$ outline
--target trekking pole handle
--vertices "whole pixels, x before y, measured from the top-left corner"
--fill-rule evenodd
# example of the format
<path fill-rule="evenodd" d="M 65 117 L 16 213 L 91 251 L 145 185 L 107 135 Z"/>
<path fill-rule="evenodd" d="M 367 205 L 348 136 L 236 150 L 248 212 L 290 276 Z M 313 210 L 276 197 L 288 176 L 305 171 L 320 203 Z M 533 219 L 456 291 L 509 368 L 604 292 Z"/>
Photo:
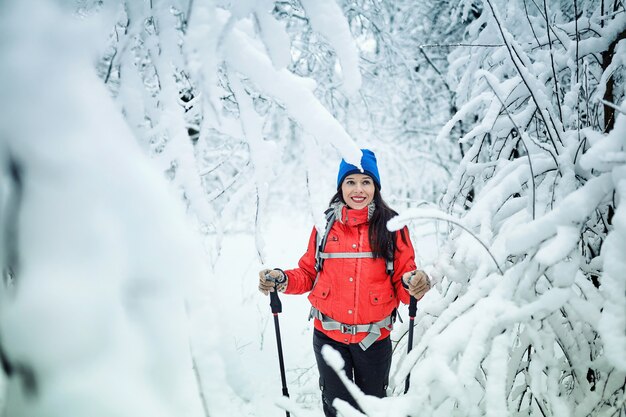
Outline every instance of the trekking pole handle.
<path fill-rule="evenodd" d="M 413 296 L 410 297 L 409 310 L 409 317 L 414 318 L 415 318 L 417 311 L 417 299 Z"/>
<path fill-rule="evenodd" d="M 282 312 L 282 304 L 280 300 L 276 286 L 277 283 L 282 283 L 268 273 L 265 274 L 265 280 L 271 281 L 275 283 L 274 291 L 270 291 L 270 304 L 271 310 L 273 314 L 277 314 Z"/>

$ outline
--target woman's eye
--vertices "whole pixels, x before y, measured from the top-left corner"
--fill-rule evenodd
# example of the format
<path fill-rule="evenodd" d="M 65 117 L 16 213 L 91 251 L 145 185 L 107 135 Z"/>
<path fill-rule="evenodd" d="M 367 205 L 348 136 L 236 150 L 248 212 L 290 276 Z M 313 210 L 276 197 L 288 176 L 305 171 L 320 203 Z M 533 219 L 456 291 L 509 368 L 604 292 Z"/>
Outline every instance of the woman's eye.
<path fill-rule="evenodd" d="M 370 184 L 370 180 L 364 180 L 362 183 L 365 185 L 369 185 Z"/>
<path fill-rule="evenodd" d="M 355 183 L 354 181 L 350 180 L 349 180 L 345 182 L 349 185 L 354 185 Z"/>

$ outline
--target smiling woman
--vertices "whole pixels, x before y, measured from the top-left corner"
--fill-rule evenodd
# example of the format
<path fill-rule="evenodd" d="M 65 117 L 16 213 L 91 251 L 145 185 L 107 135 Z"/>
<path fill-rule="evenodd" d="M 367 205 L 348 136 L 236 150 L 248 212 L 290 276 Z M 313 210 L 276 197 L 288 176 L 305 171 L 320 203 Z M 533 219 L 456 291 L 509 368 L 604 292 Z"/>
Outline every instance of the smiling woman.
<path fill-rule="evenodd" d="M 385 225 L 397 213 L 386 204 L 380 193 L 381 183 L 375 155 L 371 150 L 363 149 L 360 168 L 342 160 L 339 167 L 336 193 L 332 198 L 326 214 L 328 223 L 324 235 L 318 234 L 314 227 L 310 237 L 307 251 L 300 260 L 297 268 L 285 271 L 278 269 L 260 271 L 259 288 L 265 294 L 276 291 L 294 294 L 310 293 L 308 298 L 312 305 L 310 317 L 315 318 L 313 340 L 314 351 L 319 372 L 325 416 L 336 416 L 334 400 L 340 398 L 359 410 L 359 406 L 336 373 L 327 363 L 321 353 L 330 346 L 340 354 L 344 362 L 343 371 L 366 395 L 385 397 L 391 363 L 391 342 L 389 336 L 395 317 L 395 311 L 400 302 L 408 303 L 411 295 L 420 299 L 429 288 L 428 277 L 421 271 L 416 271 L 413 247 L 406 228 L 396 232 L 390 232 Z"/>
<path fill-rule="evenodd" d="M 369 205 L 373 199 L 375 191 L 375 186 L 371 177 L 363 174 L 353 174 L 345 178 L 341 185 L 341 190 L 343 198 L 347 205 L 352 209 L 359 210 Z"/>
<path fill-rule="evenodd" d="M 339 169 L 337 187 L 340 190 L 343 201 L 349 208 L 358 210 L 368 206 L 374 198 L 375 191 L 381 188 L 380 178 L 377 166 L 376 158 L 373 152 L 367 149 L 362 150 L 363 156 L 361 161 L 362 171 L 353 165 L 349 164 L 342 159 Z"/>

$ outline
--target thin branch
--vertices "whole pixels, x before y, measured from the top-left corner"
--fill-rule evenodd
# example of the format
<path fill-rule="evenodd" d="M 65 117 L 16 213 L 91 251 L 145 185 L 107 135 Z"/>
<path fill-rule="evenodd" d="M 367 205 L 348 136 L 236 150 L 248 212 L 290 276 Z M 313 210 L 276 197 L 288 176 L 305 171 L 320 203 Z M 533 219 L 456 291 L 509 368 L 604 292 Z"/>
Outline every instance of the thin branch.
<path fill-rule="evenodd" d="M 577 103 L 576 102 L 577 118 L 576 125 L 577 131 L 577 139 L 579 143 L 581 143 L 580 136 L 580 92 L 581 88 L 580 84 L 579 53 L 579 46 L 580 36 L 578 26 L 578 9 L 577 0 L 574 0 L 575 36 L 576 46 L 575 53 L 576 77 L 576 81 Z M 581 149 L 580 145 L 579 149 Z M 576 162 L 576 156 L 575 159 Z"/>
<path fill-rule="evenodd" d="M 24 168 L 22 163 L 16 159 L 13 155 L 9 155 L 7 165 L 7 176 L 9 180 L 8 195 L 3 195 L 7 198 L 3 202 L 4 216 L 0 218 L 2 221 L 0 231 L 3 245 L 3 249 L 0 253 L 0 257 L 2 272 L 2 279 L 3 289 L 11 286 L 15 284 L 21 272 L 20 237 L 19 228 L 20 213 L 22 208 L 24 196 Z"/>
<path fill-rule="evenodd" d="M 538 407 L 540 411 L 543 416 L 543 417 L 547 417 L 547 416 L 541 405 L 538 400 L 536 396 L 533 396 L 533 398 Z"/>
<path fill-rule="evenodd" d="M 575 33 L 576 49 L 575 53 L 576 59 L 576 84 L 580 83 L 579 82 L 579 60 L 580 58 L 579 53 L 579 49 L 580 35 L 578 25 L 578 7 L 577 0 L 574 0 L 575 22 Z"/>
<path fill-rule="evenodd" d="M 580 130 L 578 127 L 578 140 L 579 144 L 576 151 L 574 159 L 574 162 L 575 164 L 578 159 L 579 155 L 584 148 L 586 144 L 586 136 L 581 142 L 580 137 Z"/>
<path fill-rule="evenodd" d="M 191 14 L 193 7 L 194 0 L 189 0 L 187 8 L 187 12 L 185 18 L 185 25 L 187 26 L 189 22 L 191 15 Z"/>
<path fill-rule="evenodd" d="M 439 76 L 447 90 L 449 91 L 452 96 L 454 96 L 454 93 L 446 81 L 443 75 L 428 56 L 426 54 L 420 45 L 419 49 L 421 53 L 425 58 L 427 61 Z"/>
<path fill-rule="evenodd" d="M 212 193 L 207 196 L 207 202 L 211 202 L 215 200 L 221 196 L 229 189 L 235 184 L 242 174 L 246 172 L 246 170 L 242 168 L 236 175 L 232 177 L 230 182 L 229 183 L 224 185 L 224 186 L 221 190 Z M 244 167 L 245 168 L 249 167 L 250 162 L 248 161 Z"/>
<path fill-rule="evenodd" d="M 487 0 L 487 4 L 490 6 L 492 13 L 512 61 L 529 92 L 531 97 L 533 100 L 545 125 L 549 137 L 558 156 L 559 152 L 547 120 L 531 87 L 515 57 L 521 61 L 522 61 L 518 53 L 513 46 L 507 42 L 506 35 L 500 21 L 497 16 L 496 12 L 491 0 Z M 558 138 L 558 132 L 555 132 L 560 143 L 561 141 L 559 136 Z"/>
<path fill-rule="evenodd" d="M 524 0 L 524 6 L 526 17 L 534 37 L 537 43 L 538 47 L 540 47 L 541 46 L 538 37 L 535 32 L 531 21 L 526 2 L 526 0 Z"/>
<path fill-rule="evenodd" d="M 554 54 L 552 48 L 552 41 L 550 33 L 550 26 L 548 16 L 548 12 L 546 0 L 543 0 L 544 6 L 546 26 L 547 28 L 548 43 L 550 51 L 550 56 L 553 75 L 554 83 L 555 94 L 559 112 L 559 118 L 562 124 L 563 123 L 563 119 L 558 87 L 558 81 L 554 61 Z"/>
<path fill-rule="evenodd" d="M 517 132 L 519 139 L 523 146 L 526 152 L 530 173 L 530 178 L 532 183 L 532 187 L 531 191 L 532 195 L 532 219 L 535 220 L 536 214 L 536 187 L 534 174 L 532 162 L 529 150 L 524 140 L 524 136 L 513 119 L 509 112 L 507 107 L 498 94 L 487 78 L 483 74 L 482 79 L 483 77 L 501 104 L 507 115 L 512 124 Z"/>
<path fill-rule="evenodd" d="M 551 26 L 548 25 L 549 30 L 551 30 L 556 39 L 560 42 L 563 47 L 566 48 L 566 46 L 559 36 L 554 30 Z M 545 20 L 547 21 L 547 16 L 544 15 L 544 12 L 539 6 L 535 0 L 531 0 L 533 4 L 534 4 L 538 11 L 544 19 Z"/>
<path fill-rule="evenodd" d="M 256 199 L 255 222 L 255 238 L 259 236 L 260 232 L 261 199 L 258 187 L 256 189 Z M 263 265 L 265 264 L 265 260 L 261 249 L 258 244 L 258 239 L 255 245 L 259 261 Z"/>
<path fill-rule="evenodd" d="M 107 72 L 104 80 L 104 84 L 107 84 L 110 78 L 114 64 L 115 60 L 116 55 L 117 57 L 118 50 L 116 47 L 115 51 L 111 57 L 107 70 Z"/>
<path fill-rule="evenodd" d="M 610 107 L 622 114 L 626 115 L 626 113 L 622 108 L 611 102 L 607 101 L 603 99 L 600 99 L 599 101 L 606 106 Z"/>
<path fill-rule="evenodd" d="M 419 48 L 424 48 L 429 47 L 427 48 L 446 47 L 497 47 L 506 46 L 503 44 L 472 44 L 457 43 L 453 44 L 427 44 L 419 45 Z"/>
<path fill-rule="evenodd" d="M 413 219 L 417 219 L 436 220 L 445 221 L 453 224 L 459 227 L 468 233 L 483 247 L 490 257 L 497 268 L 501 276 L 504 275 L 503 271 L 493 255 L 485 243 L 468 228 L 464 225 L 457 219 L 451 216 L 444 213 L 436 214 L 438 213 L 433 214 L 421 213 L 417 212 L 417 214 L 413 215 L 409 214 L 409 218 L 401 220 L 401 222 L 405 220 Z"/>
<path fill-rule="evenodd" d="M 209 417 L 210 415 L 208 407 L 206 398 L 204 393 L 204 389 L 200 372 L 196 358 L 193 349 L 191 337 L 188 337 L 187 340 L 189 352 L 192 362 L 192 366 L 199 396 L 201 401 L 205 417 Z M 190 321 L 190 308 L 189 303 L 185 300 L 185 311 L 188 321 Z"/>

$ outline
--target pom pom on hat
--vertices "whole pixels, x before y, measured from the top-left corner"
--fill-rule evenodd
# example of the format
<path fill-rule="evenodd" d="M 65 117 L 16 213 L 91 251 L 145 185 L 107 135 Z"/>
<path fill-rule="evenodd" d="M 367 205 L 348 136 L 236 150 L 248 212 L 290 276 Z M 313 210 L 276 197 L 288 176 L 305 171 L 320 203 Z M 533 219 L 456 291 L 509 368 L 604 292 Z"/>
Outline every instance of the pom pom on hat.
<path fill-rule="evenodd" d="M 343 158 L 340 164 L 338 173 L 337 188 L 339 189 L 343 181 L 348 175 L 357 173 L 369 175 L 373 180 L 378 188 L 381 189 L 381 184 L 377 164 L 376 156 L 370 149 L 361 149 L 362 153 L 361 164 L 363 171 L 354 165 L 347 163 Z"/>

